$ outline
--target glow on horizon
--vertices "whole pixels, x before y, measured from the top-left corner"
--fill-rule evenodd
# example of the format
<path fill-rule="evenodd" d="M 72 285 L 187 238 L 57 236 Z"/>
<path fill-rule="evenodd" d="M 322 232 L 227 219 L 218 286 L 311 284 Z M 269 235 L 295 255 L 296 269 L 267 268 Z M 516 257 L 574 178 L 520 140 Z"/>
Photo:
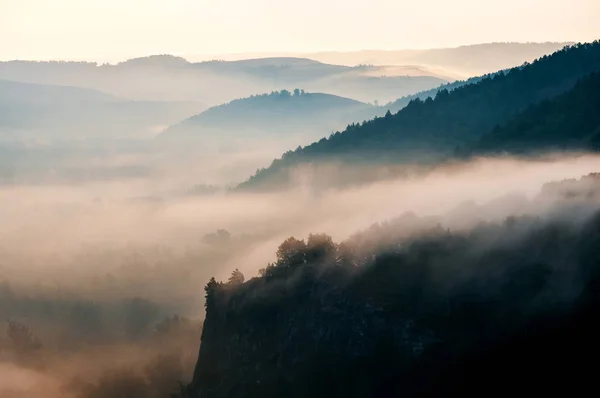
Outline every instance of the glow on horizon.
<path fill-rule="evenodd" d="M 146 55 L 166 53 L 187 56 L 239 53 L 292 53 L 373 49 L 411 49 L 449 47 L 487 42 L 566 41 L 590 41 L 600 37 L 600 0 L 505 0 L 501 3 L 482 0 L 422 0 L 416 1 L 392 0 L 93 0 L 0 0 L 0 59 L 87 59 L 99 61 L 111 61 Z"/>

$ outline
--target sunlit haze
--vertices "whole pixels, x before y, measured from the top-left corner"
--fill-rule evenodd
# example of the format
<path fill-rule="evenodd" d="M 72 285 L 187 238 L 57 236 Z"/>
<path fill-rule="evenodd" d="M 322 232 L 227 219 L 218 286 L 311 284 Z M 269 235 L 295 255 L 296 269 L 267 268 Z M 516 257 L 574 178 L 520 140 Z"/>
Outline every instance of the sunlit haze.
<path fill-rule="evenodd" d="M 500 3 L 480 0 L 457 0 L 450 2 L 443 0 L 408 1 L 402 0 L 252 0 L 88 0 L 0 0 L 0 59 L 81 59 L 113 62 L 136 56 L 164 53 L 192 56 L 232 53 L 283 52 L 303 52 L 337 50 L 435 48 L 487 42 L 526 41 L 591 41 L 600 35 L 600 26 L 597 22 L 600 11 L 600 2 L 596 0 L 507 0 Z"/>

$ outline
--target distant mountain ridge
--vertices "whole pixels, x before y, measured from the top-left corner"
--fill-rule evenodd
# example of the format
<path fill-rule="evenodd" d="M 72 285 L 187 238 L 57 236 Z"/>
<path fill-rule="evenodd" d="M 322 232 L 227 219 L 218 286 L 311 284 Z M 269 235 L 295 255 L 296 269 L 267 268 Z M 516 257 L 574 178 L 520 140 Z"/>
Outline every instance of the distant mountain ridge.
<path fill-rule="evenodd" d="M 0 79 L 42 84 L 75 86 L 99 90 L 121 97 L 136 100 L 192 101 L 215 105 L 261 92 L 273 91 L 285 87 L 300 87 L 313 92 L 324 92 L 368 102 L 376 101 L 387 102 L 408 94 L 436 87 L 448 81 L 446 76 L 438 76 L 422 67 L 417 73 L 408 68 L 388 76 L 392 71 L 381 67 L 364 65 L 352 67 L 327 64 L 308 59 L 279 57 L 236 61 L 210 61 L 195 63 L 189 62 L 183 58 L 170 55 L 157 55 L 133 59 L 113 65 L 84 62 L 42 62 L 18 61 L 0 62 Z"/>
<path fill-rule="evenodd" d="M 574 42 L 546 42 L 540 43 L 494 42 L 447 48 L 439 48 L 416 50 L 372 50 L 341 52 L 323 52 L 306 54 L 307 57 L 325 62 L 338 63 L 344 65 L 353 65 L 361 63 L 380 65 L 391 65 L 414 64 L 432 67 L 437 67 L 467 76 L 481 75 L 508 68 L 528 62 L 572 44 Z"/>
<path fill-rule="evenodd" d="M 86 139 L 92 137 L 116 137 L 124 139 L 135 137 L 147 137 L 153 135 L 152 130 L 159 126 L 170 123 L 188 115 L 201 106 L 194 103 L 135 101 L 127 100 L 99 91 L 80 87 L 52 85 L 0 80 L 0 138 L 18 142 L 28 138 L 45 140 L 60 139 Z"/>
<path fill-rule="evenodd" d="M 9 102 L 25 101 L 30 102 L 34 101 L 39 102 L 53 102 L 65 100 L 76 102 L 85 101 L 83 102 L 102 101 L 107 102 L 120 100 L 118 98 L 109 94 L 96 90 L 83 88 L 75 86 L 64 86 L 30 83 L 7 80 L 0 79 L 0 101 L 4 103 Z"/>
<path fill-rule="evenodd" d="M 526 62 L 530 62 L 544 55 L 549 54 L 574 43 L 570 42 L 493 42 L 442 48 L 385 50 L 377 49 L 369 49 L 353 51 L 328 51 L 297 53 L 248 53 L 215 55 L 211 57 L 230 61 L 251 58 L 274 57 L 304 57 L 326 63 L 349 66 L 364 65 L 417 65 L 431 69 L 440 73 L 457 73 L 456 79 L 464 79 L 472 76 L 481 75 L 512 67 Z M 195 59 L 206 59 L 206 56 L 190 56 Z"/>

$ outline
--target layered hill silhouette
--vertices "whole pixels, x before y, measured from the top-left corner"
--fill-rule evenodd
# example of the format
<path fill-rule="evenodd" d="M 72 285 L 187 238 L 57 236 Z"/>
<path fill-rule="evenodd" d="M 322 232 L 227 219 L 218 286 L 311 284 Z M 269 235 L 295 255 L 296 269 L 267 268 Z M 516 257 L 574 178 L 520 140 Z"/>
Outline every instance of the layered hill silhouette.
<path fill-rule="evenodd" d="M 93 137 L 113 137 L 124 138 L 152 136 L 160 128 L 197 111 L 199 104 L 182 102 L 135 101 L 119 98 L 96 90 L 77 87 L 27 83 L 14 81 L 0 80 L 0 137 L 18 140 L 26 138 L 46 139 L 59 138 L 72 138 L 81 139 Z"/>
<path fill-rule="evenodd" d="M 329 64 L 349 66 L 363 65 L 415 67 L 433 72 L 437 75 L 444 76 L 450 74 L 456 79 L 464 79 L 472 76 L 490 73 L 532 61 L 546 54 L 552 53 L 574 42 L 492 42 L 444 48 L 387 50 L 373 49 L 354 51 L 328 51 L 305 53 L 257 53 L 227 54 L 219 55 L 218 58 L 231 61 L 250 58 L 281 57 L 295 57 L 306 58 Z M 192 58 L 201 59 L 206 59 L 206 57 L 199 56 Z"/>
<path fill-rule="evenodd" d="M 239 186 L 243 188 L 276 185 L 289 182 L 289 171 L 292 166 L 318 161 L 382 161 L 398 163 L 429 163 L 452 156 L 457 147 L 476 142 L 499 125 L 505 124 L 532 105 L 557 96 L 571 89 L 579 79 L 600 69 L 600 41 L 570 46 L 549 56 L 545 56 L 531 63 L 485 77 L 473 84 L 467 84 L 451 90 L 439 90 L 434 99 L 430 98 L 423 101 L 418 98 L 413 100 L 396 114 L 387 113 L 385 117 L 378 118 L 359 124 L 351 124 L 344 130 L 312 144 L 286 153 L 282 158 L 276 160 L 266 169 L 260 170 L 249 180 Z"/>
<path fill-rule="evenodd" d="M 0 79 L 42 84 L 76 86 L 94 89 L 132 100 L 192 101 L 210 105 L 215 105 L 259 93 L 277 90 L 283 87 L 302 87 L 308 91 L 329 93 L 353 98 L 365 102 L 378 101 L 382 103 L 394 100 L 400 97 L 436 87 L 448 81 L 450 77 L 438 75 L 424 68 L 407 68 L 399 71 L 370 65 L 349 66 L 331 65 L 308 59 L 287 57 L 252 59 L 237 61 L 211 61 L 192 63 L 182 58 L 169 55 L 157 55 L 133 59 L 114 65 L 79 62 L 36 62 L 22 61 L 0 62 Z"/>
<path fill-rule="evenodd" d="M 344 52 L 325 52 L 306 54 L 307 57 L 323 62 L 336 63 L 344 65 L 366 64 L 385 65 L 405 65 L 410 64 L 441 68 L 448 71 L 452 71 L 466 76 L 481 75 L 508 68 L 527 62 L 561 49 L 566 45 L 574 44 L 565 42 L 561 43 L 554 42 L 532 43 L 497 42 L 462 46 L 451 48 L 440 48 L 417 50 L 371 50 Z"/>
<path fill-rule="evenodd" d="M 332 131 L 344 125 L 348 120 L 371 113 L 376 107 L 350 99 L 323 93 L 308 93 L 296 88 L 293 92 L 282 90 L 235 100 L 225 104 L 211 108 L 180 123 L 169 128 L 159 135 L 158 140 L 176 145 L 195 142 L 204 146 L 210 143 L 225 143 L 243 142 L 258 145 L 266 139 L 288 143 L 290 139 L 309 142 L 322 136 L 324 131 Z"/>

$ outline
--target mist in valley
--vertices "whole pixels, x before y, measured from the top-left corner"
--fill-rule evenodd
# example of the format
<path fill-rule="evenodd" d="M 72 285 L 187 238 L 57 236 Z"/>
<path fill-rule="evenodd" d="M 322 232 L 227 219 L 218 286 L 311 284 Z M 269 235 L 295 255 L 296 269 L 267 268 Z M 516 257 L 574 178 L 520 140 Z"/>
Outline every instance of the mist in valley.
<path fill-rule="evenodd" d="M 278 245 L 290 236 L 304 237 L 311 233 L 325 232 L 340 242 L 373 225 L 410 214 L 434 219 L 449 230 L 468 230 L 484 222 L 500 222 L 513 215 L 555 217 L 560 214 L 559 198 L 539 194 L 544 183 L 587 175 L 600 167 L 600 157 L 583 154 L 554 154 L 534 161 L 501 157 L 440 166 L 432 171 L 411 173 L 401 178 L 344 189 L 316 190 L 311 185 L 310 168 L 297 169 L 297 186 L 285 192 L 243 193 L 221 189 L 191 193 L 192 179 L 182 181 L 178 176 L 194 174 L 186 167 L 164 175 L 127 179 L 119 177 L 98 180 L 14 182 L 1 186 L 0 267 L 0 316 L 4 319 L 1 355 L 2 397 L 42 394 L 49 397 L 108 397 L 116 396 L 157 397 L 178 392 L 179 383 L 189 383 L 197 356 L 204 310 L 204 286 L 211 276 L 225 281 L 236 268 L 249 278 L 274 260 Z M 591 213 L 597 204 L 591 202 L 585 206 Z M 159 190 L 170 180 L 170 190 Z M 338 166 L 312 165 L 333 170 Z"/>

